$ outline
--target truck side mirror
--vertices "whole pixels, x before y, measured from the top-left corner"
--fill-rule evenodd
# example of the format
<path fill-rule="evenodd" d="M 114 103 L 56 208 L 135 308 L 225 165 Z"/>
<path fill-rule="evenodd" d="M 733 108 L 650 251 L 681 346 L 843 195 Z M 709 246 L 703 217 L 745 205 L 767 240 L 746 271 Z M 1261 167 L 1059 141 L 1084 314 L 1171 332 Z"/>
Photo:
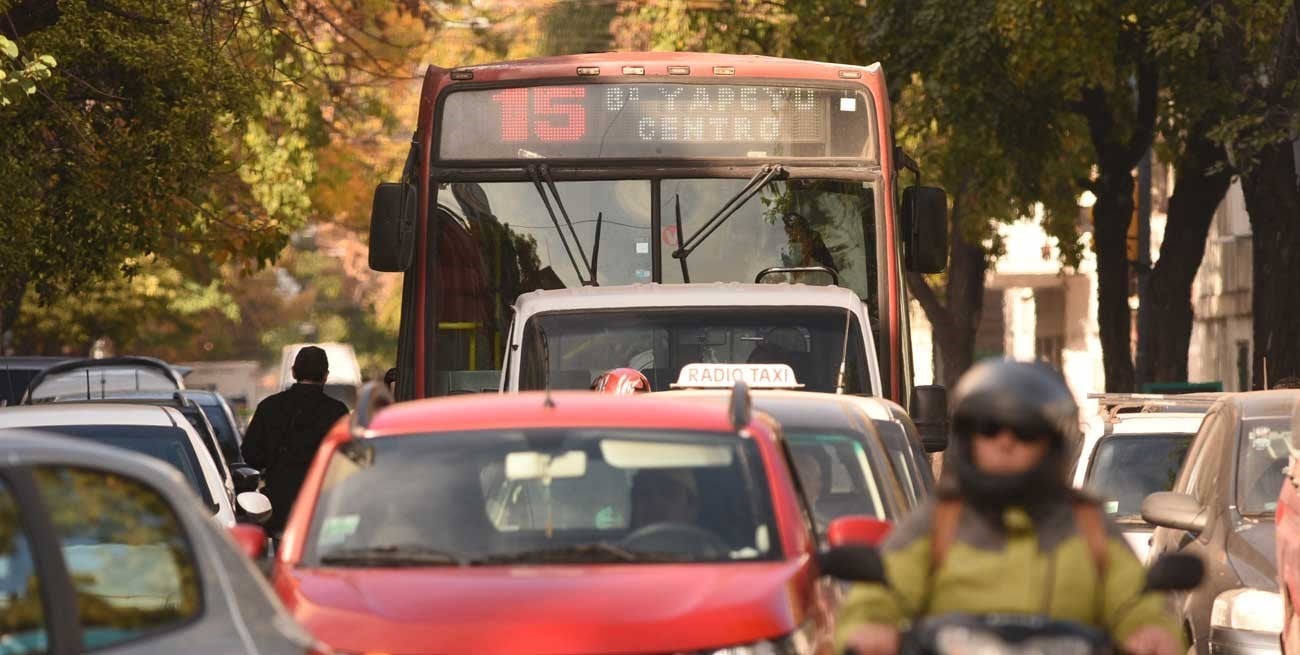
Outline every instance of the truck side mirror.
<path fill-rule="evenodd" d="M 902 232 L 906 241 L 905 261 L 909 271 L 926 274 L 941 273 L 946 269 L 948 250 L 948 215 L 946 194 L 943 189 L 935 187 L 911 186 L 903 190 L 901 206 Z"/>
<path fill-rule="evenodd" d="M 919 434 L 925 451 L 929 453 L 940 452 L 947 448 L 949 435 L 947 396 L 946 388 L 941 385 L 918 385 L 913 388 L 910 404 L 910 414 Z"/>
<path fill-rule="evenodd" d="M 382 183 L 376 188 L 372 208 L 369 243 L 369 265 L 374 270 L 384 272 L 402 272 L 409 268 L 413 259 L 415 240 L 416 199 L 418 194 L 414 185 L 407 183 Z"/>

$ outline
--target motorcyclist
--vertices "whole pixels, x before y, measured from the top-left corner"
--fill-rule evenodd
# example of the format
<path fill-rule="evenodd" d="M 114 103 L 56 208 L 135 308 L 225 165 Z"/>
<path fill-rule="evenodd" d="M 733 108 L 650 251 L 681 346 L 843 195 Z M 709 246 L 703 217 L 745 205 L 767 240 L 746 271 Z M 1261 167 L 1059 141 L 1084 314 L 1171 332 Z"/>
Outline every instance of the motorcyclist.
<path fill-rule="evenodd" d="M 1008 361 L 978 363 L 960 379 L 953 393 L 953 435 L 938 492 L 897 527 L 881 548 L 888 584 L 856 584 L 841 607 L 837 631 L 837 648 L 863 655 L 894 655 L 900 646 L 900 630 L 921 617 L 949 614 L 999 614 L 1036 615 L 1098 627 L 1130 655 L 1173 655 L 1184 652 L 1177 623 L 1166 611 L 1160 594 L 1143 594 L 1144 570 L 1114 525 L 1105 519 L 1097 502 L 1070 488 L 1066 475 L 1080 438 L 1078 408 L 1060 375 L 1045 365 Z"/>
<path fill-rule="evenodd" d="M 645 375 L 635 369 L 629 368 L 615 368 L 599 376 L 593 381 L 591 389 L 599 392 L 620 395 L 630 395 L 638 393 L 645 393 L 651 390 L 650 384 Z"/>

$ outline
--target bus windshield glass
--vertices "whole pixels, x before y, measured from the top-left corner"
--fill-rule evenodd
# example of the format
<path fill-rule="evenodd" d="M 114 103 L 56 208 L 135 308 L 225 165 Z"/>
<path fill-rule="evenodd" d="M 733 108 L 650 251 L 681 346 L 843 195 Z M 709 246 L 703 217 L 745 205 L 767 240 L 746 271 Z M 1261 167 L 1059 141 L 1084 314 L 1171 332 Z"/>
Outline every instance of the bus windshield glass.
<path fill-rule="evenodd" d="M 442 124 L 437 157 L 442 160 L 581 159 L 612 158 L 828 158 L 877 160 L 877 149 L 872 134 L 872 107 L 865 89 L 852 83 L 839 88 L 820 88 L 790 84 L 726 84 L 642 83 L 638 84 L 584 84 L 460 90 L 447 95 L 441 111 Z"/>
<path fill-rule="evenodd" d="M 838 308 L 788 307 L 709 308 L 685 307 L 650 309 L 642 307 L 613 310 L 538 314 L 525 325 L 521 353 L 520 390 L 553 389 L 588 389 L 595 377 L 613 368 L 632 367 L 646 375 L 654 391 L 666 390 L 678 380 L 682 366 L 695 363 L 740 364 L 788 364 L 805 391 L 834 392 L 840 363 L 844 353 L 846 312 Z M 856 318 L 849 325 L 845 389 L 847 393 L 871 394 L 861 329 Z"/>

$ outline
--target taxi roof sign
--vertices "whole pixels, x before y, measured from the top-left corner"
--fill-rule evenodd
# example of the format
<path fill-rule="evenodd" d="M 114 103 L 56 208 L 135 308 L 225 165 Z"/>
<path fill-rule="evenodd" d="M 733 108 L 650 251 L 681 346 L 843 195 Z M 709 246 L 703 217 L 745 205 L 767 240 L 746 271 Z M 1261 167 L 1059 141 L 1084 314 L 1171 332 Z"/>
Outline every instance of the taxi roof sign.
<path fill-rule="evenodd" d="M 793 369 L 787 364 L 725 364 L 694 363 L 682 366 L 677 382 L 669 386 L 678 389 L 730 388 L 738 382 L 743 382 L 752 388 L 783 389 L 799 389 L 805 386 L 797 381 Z"/>

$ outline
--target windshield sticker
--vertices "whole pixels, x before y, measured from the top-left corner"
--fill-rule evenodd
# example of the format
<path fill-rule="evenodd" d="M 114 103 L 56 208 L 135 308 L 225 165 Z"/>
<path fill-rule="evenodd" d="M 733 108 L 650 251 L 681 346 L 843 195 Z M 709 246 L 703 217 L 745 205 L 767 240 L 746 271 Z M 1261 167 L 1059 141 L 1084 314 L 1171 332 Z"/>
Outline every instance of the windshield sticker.
<path fill-rule="evenodd" d="M 360 514 L 351 514 L 330 517 L 324 520 L 320 533 L 319 542 L 321 546 L 336 545 L 343 542 L 355 532 L 360 520 Z"/>
<path fill-rule="evenodd" d="M 649 254 L 650 250 L 650 243 L 642 241 L 635 244 L 635 250 L 636 254 Z"/>
<path fill-rule="evenodd" d="M 1110 514 L 1114 514 L 1118 512 L 1119 506 L 1119 500 L 1110 500 L 1103 503 L 1105 513 Z"/>
<path fill-rule="evenodd" d="M 856 111 L 856 97 L 846 97 L 840 98 L 839 107 L 841 112 L 852 112 Z"/>
<path fill-rule="evenodd" d="M 644 269 L 639 269 L 635 271 L 635 276 L 639 279 L 649 279 L 651 276 L 651 271 Z"/>

